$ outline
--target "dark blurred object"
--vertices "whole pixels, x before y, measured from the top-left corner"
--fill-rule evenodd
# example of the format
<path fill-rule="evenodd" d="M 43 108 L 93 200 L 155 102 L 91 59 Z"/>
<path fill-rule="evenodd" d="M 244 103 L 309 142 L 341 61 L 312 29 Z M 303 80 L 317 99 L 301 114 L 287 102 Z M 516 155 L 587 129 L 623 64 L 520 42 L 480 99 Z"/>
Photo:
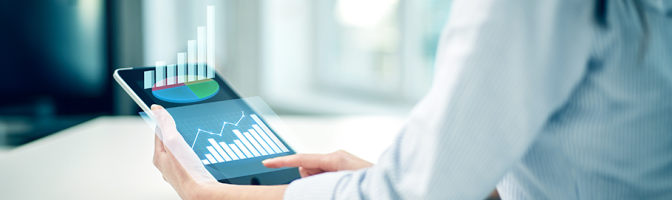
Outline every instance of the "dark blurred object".
<path fill-rule="evenodd" d="M 0 0 L 0 85 L 0 145 L 20 145 L 103 114 L 110 114 L 112 110 L 112 95 L 109 75 L 111 71 L 108 62 L 108 46 L 106 0 Z"/>

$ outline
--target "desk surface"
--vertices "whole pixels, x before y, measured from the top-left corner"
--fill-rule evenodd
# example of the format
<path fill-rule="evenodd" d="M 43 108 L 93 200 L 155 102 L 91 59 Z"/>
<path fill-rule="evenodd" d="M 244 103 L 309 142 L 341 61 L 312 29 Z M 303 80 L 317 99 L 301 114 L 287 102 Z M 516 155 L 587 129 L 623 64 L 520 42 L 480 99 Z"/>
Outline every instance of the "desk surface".
<path fill-rule="evenodd" d="M 152 165 L 153 143 L 153 133 L 140 117 L 101 117 L 3 153 L 0 157 L 0 199 L 179 199 L 176 193 L 162 178 L 161 173 Z M 343 149 L 370 161 L 375 161 L 382 152 L 392 141 L 402 123 L 402 119 L 390 117 L 315 117 L 281 116 L 283 120 L 312 151 L 318 153 L 328 153 L 339 149 Z"/>

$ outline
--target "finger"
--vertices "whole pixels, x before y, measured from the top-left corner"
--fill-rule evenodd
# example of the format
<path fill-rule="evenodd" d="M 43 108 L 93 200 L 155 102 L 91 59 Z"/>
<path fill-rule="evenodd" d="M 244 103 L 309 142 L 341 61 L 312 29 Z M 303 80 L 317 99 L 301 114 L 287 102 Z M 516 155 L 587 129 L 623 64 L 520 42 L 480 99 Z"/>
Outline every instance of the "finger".
<path fill-rule="evenodd" d="M 169 112 L 161 106 L 154 103 L 151 107 L 152 112 L 156 118 L 158 125 L 163 128 L 166 127 L 175 127 L 174 119 L 173 118 Z"/>
<path fill-rule="evenodd" d="M 287 156 L 279 157 L 263 160 L 262 163 L 264 165 L 267 167 L 271 168 L 290 167 L 301 167 L 296 164 L 290 163 L 288 163 L 288 158 L 295 157 L 300 154 L 294 154 L 296 155 L 291 155 Z"/>
<path fill-rule="evenodd" d="M 333 163 L 329 163 L 329 159 L 328 159 L 327 155 L 315 154 L 296 154 L 294 155 L 286 156 L 274 158 L 273 159 L 265 160 L 262 162 L 265 166 L 271 168 L 289 167 L 293 167 L 316 168 L 325 169 L 325 171 L 331 171 L 337 167 Z"/>
<path fill-rule="evenodd" d="M 155 135 L 155 153 L 160 152 L 164 152 L 165 150 L 165 148 L 163 142 L 159 139 L 158 135 Z"/>
<path fill-rule="evenodd" d="M 158 135 L 155 135 L 155 146 L 153 158 L 153 164 L 160 170 L 158 171 L 162 171 L 163 158 L 162 160 L 162 158 L 165 152 L 164 146 L 162 141 L 159 139 Z"/>
<path fill-rule="evenodd" d="M 156 104 L 152 104 L 154 105 L 151 105 L 151 110 L 156 110 L 165 109 L 161 106 Z"/>
<path fill-rule="evenodd" d="M 159 122 L 161 122 L 167 120 L 168 117 L 171 117 L 161 105 L 153 104 L 151 107 L 152 112 Z M 160 123 L 159 125 L 161 125 Z"/>
<path fill-rule="evenodd" d="M 173 146 L 176 142 L 178 143 L 183 140 L 182 136 L 178 132 L 176 129 L 176 125 L 174 120 L 170 113 L 160 105 L 152 105 L 152 111 L 154 115 L 157 122 L 158 127 L 157 132 L 160 132 L 161 139 L 165 146 Z"/>

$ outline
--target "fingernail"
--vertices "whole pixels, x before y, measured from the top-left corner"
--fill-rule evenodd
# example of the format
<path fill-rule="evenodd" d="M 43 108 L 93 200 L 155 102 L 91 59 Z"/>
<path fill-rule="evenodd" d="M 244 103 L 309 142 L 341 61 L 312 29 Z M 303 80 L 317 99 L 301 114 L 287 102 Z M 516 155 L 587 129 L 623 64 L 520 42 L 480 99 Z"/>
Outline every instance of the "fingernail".
<path fill-rule="evenodd" d="M 265 164 L 271 161 L 272 160 L 274 159 L 272 157 L 271 159 L 267 159 L 262 161 L 263 164 Z"/>
<path fill-rule="evenodd" d="M 163 109 L 163 107 L 159 105 L 155 104 L 154 103 L 151 107 L 152 110 L 157 109 Z"/>

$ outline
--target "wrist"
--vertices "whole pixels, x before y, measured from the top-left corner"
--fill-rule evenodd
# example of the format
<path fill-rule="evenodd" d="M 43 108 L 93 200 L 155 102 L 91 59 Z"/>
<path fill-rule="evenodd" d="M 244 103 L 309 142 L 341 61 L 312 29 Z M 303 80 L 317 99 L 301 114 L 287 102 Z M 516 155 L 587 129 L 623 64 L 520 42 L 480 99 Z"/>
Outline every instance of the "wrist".
<path fill-rule="evenodd" d="M 185 193 L 183 199 L 194 200 L 222 199 L 225 199 L 224 196 L 227 189 L 222 187 L 227 187 L 228 185 L 217 182 L 197 183 L 193 182 L 186 185 L 184 189 Z"/>
<path fill-rule="evenodd" d="M 204 188 L 204 184 L 200 184 L 193 181 L 183 184 L 181 190 L 176 190 L 179 191 L 183 191 L 181 192 L 183 193 L 178 195 L 183 199 L 190 200 L 197 200 L 204 199 L 202 195 L 198 195 L 200 194 L 204 194 L 204 192 L 207 192 L 205 186 Z"/>

